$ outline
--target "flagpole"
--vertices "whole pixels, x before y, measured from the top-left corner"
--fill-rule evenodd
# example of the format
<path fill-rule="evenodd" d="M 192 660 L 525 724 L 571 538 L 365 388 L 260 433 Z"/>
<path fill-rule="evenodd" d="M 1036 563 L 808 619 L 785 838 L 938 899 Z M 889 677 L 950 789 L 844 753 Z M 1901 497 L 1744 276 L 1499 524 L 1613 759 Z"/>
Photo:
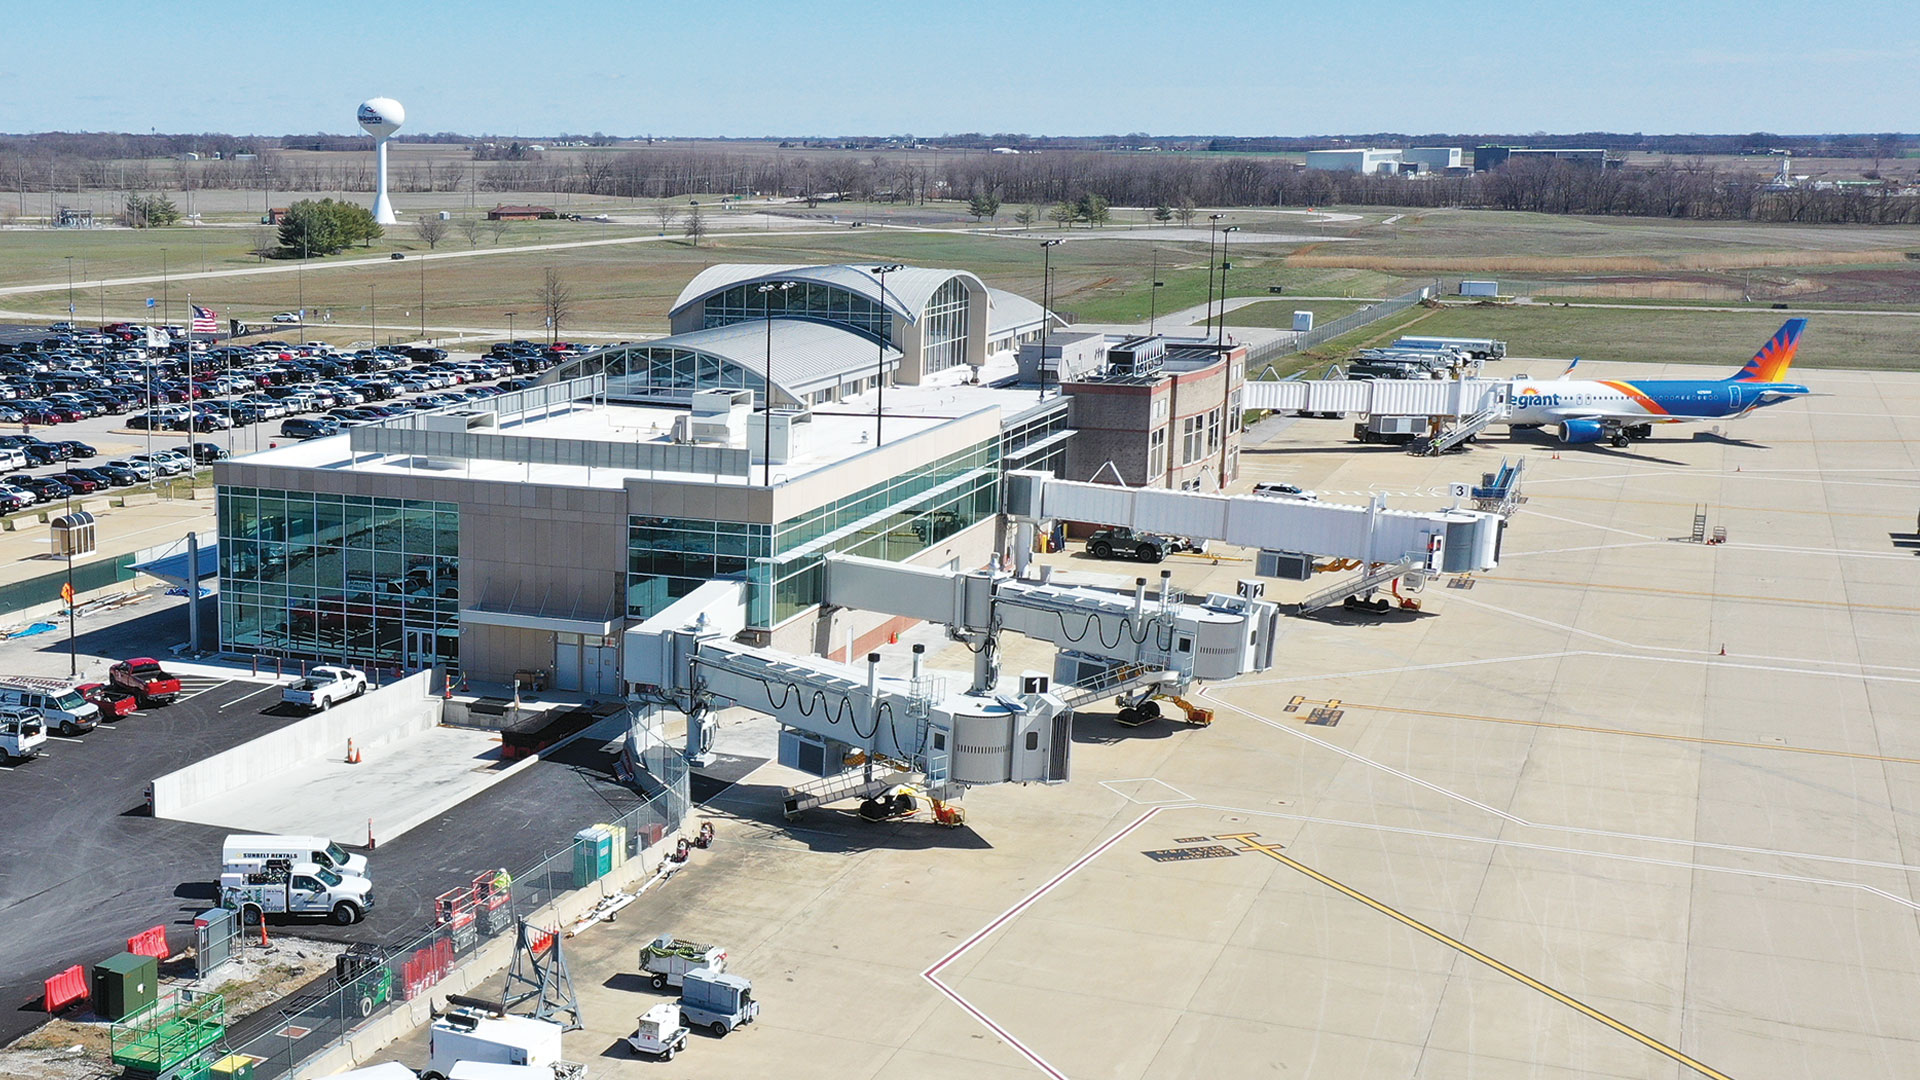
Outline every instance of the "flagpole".
<path fill-rule="evenodd" d="M 186 374 L 187 372 L 186 403 L 188 412 L 187 435 L 189 451 L 193 440 L 194 398 L 193 359 L 193 330 L 198 316 L 189 291 L 187 297 L 189 312 L 187 327 Z M 192 486 L 190 478 L 190 491 Z"/>

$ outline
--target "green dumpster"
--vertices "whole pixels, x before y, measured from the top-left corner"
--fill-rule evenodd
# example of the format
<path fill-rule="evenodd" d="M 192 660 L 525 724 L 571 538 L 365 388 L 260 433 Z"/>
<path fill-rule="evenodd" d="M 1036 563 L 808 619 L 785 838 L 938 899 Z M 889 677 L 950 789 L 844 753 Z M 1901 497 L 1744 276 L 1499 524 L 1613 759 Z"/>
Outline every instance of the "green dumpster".
<path fill-rule="evenodd" d="M 123 951 L 93 967 L 91 992 L 95 1013 L 103 1020 L 120 1020 L 155 1005 L 158 994 L 158 962 L 156 958 Z"/>

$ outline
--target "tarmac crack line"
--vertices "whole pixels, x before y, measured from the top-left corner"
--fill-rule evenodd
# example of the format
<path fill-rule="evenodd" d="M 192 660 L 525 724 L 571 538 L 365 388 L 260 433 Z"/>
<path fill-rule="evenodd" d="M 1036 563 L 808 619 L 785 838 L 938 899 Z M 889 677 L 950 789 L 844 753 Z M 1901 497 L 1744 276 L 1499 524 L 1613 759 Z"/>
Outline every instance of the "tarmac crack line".
<path fill-rule="evenodd" d="M 1714 1080 L 1732 1080 L 1728 1076 L 1673 1047 L 1479 950 L 1281 852 L 1277 846 L 1256 842 L 1257 833 L 1218 834 L 1213 839 L 1241 841 L 1241 850 L 1263 854 L 1362 904 L 1479 962 L 1697 1072 Z"/>

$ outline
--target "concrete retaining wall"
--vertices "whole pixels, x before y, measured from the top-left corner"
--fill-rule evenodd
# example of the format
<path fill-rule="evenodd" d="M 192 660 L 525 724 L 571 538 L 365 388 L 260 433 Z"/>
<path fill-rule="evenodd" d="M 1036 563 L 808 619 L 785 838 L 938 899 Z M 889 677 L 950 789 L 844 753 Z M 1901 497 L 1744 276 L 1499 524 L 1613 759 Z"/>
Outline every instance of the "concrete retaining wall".
<path fill-rule="evenodd" d="M 443 701 L 431 693 L 432 671 L 423 671 L 302 720 L 155 779 L 151 784 L 153 816 L 167 819 L 196 803 L 316 761 L 343 756 L 350 737 L 362 749 L 414 735 L 439 725 Z"/>

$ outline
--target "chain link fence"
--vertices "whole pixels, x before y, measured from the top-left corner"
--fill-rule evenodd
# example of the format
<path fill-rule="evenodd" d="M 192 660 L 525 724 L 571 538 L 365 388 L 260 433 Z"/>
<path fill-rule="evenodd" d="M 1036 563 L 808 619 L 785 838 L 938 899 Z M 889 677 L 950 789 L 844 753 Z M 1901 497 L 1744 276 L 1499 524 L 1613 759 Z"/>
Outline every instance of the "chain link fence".
<path fill-rule="evenodd" d="M 1248 366 L 1250 371 L 1267 362 L 1310 349 L 1324 342 L 1347 334 L 1378 321 L 1400 313 L 1425 300 L 1439 295 L 1441 283 L 1437 280 L 1407 293 L 1375 304 L 1286 339 L 1278 340 L 1250 350 Z"/>
<path fill-rule="evenodd" d="M 489 873 L 454 891 L 461 899 L 441 905 L 443 914 L 430 929 L 402 939 L 398 947 L 353 946 L 340 958 L 334 975 L 323 976 L 273 1010 L 258 1013 L 229 1028 L 223 1052 L 254 1059 L 254 1080 L 303 1077 L 299 1067 L 316 1055 L 340 1047 L 374 1021 L 426 994 L 470 957 L 497 938 L 512 940 L 521 917 L 538 926 L 556 919 L 555 903 L 599 881 L 599 874 L 588 872 L 590 844 L 577 839 L 516 874 Z M 624 861 L 638 860 L 646 849 L 676 831 L 689 810 L 688 771 L 684 759 L 661 741 L 631 739 L 623 763 L 636 767 L 631 779 L 649 796 L 643 804 L 609 823 L 625 830 Z"/>

